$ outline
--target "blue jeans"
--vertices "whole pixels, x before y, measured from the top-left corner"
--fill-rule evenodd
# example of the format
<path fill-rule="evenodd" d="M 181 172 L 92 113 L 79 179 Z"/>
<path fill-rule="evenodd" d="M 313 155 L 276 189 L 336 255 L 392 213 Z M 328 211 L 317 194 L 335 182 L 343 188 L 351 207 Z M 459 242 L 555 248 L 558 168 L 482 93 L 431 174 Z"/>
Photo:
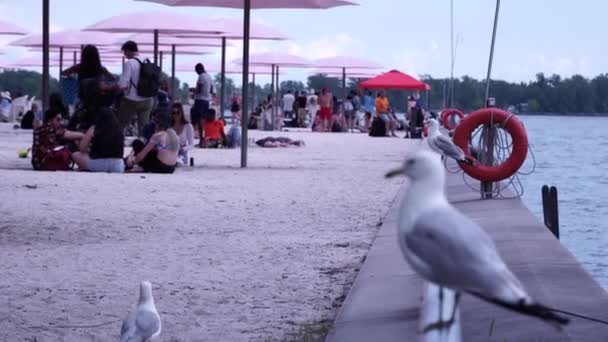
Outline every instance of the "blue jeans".
<path fill-rule="evenodd" d="M 119 158 L 103 158 L 101 159 L 90 159 L 88 163 L 88 170 L 92 172 L 98 172 L 119 173 L 124 173 L 125 165 L 123 159 Z"/>

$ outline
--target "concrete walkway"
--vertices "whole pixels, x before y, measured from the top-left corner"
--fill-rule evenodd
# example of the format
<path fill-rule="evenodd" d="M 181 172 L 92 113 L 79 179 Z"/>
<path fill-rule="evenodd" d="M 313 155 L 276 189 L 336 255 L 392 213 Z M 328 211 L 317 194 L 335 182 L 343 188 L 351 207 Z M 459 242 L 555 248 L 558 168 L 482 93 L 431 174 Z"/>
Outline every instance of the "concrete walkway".
<path fill-rule="evenodd" d="M 549 306 L 608 320 L 608 295 L 577 262 L 574 258 L 524 206 L 520 200 L 480 200 L 479 195 L 464 184 L 461 175 L 450 175 L 448 181 L 448 197 L 454 205 L 481 225 L 491 235 L 507 264 L 521 280 L 533 297 Z M 377 341 L 390 342 L 416 341 L 419 337 L 417 332 L 422 290 L 422 281 L 405 262 L 397 244 L 396 235 L 398 200 L 390 209 L 355 282 L 336 319 L 334 329 L 327 338 L 327 342 L 340 342 Z M 464 296 L 460 308 L 464 341 L 608 341 L 608 326 L 573 318 L 570 324 L 561 333 L 538 320 L 518 315 L 468 296 Z"/>

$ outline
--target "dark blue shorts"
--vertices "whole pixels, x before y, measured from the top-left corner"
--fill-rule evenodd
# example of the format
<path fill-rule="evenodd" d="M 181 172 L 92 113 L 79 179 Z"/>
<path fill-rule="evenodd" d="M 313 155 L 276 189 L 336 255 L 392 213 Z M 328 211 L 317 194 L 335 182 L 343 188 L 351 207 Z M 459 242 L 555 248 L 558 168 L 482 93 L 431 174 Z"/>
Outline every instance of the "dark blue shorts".
<path fill-rule="evenodd" d="M 193 125 L 196 124 L 200 124 L 200 122 L 204 117 L 205 112 L 210 108 L 210 102 L 205 100 L 195 100 L 194 105 L 191 109 L 191 122 Z"/>

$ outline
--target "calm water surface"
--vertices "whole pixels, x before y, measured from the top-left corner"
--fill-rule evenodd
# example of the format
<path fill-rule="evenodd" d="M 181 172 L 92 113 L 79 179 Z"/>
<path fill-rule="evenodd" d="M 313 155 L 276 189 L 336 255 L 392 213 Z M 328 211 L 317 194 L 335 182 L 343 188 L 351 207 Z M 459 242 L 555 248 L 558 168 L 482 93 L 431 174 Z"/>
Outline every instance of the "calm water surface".
<path fill-rule="evenodd" d="M 526 127 L 530 143 L 536 158 L 536 171 L 530 175 L 521 177 L 525 192 L 522 198 L 527 207 L 542 221 L 541 187 L 545 184 L 558 187 L 560 226 L 560 238 L 563 243 L 604 288 L 608 288 L 608 176 L 605 168 L 608 164 L 608 118 L 591 117 L 521 116 Z M 531 159 L 529 155 L 525 168 L 530 169 Z"/>

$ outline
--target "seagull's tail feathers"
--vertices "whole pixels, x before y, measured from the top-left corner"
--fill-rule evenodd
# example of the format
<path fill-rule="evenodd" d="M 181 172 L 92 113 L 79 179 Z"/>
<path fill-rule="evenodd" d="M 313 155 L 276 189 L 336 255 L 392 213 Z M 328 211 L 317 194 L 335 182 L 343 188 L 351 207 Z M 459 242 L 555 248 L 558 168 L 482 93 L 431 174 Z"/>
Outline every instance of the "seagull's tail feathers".
<path fill-rule="evenodd" d="M 491 298 L 476 292 L 469 292 L 470 294 L 483 300 L 489 302 L 518 313 L 538 318 L 557 328 L 555 329 L 561 330 L 561 327 L 569 323 L 570 319 L 555 313 L 557 312 L 568 314 L 568 313 L 550 308 L 537 303 L 526 303 L 522 300 L 516 303 L 507 302 L 501 299 Z"/>

